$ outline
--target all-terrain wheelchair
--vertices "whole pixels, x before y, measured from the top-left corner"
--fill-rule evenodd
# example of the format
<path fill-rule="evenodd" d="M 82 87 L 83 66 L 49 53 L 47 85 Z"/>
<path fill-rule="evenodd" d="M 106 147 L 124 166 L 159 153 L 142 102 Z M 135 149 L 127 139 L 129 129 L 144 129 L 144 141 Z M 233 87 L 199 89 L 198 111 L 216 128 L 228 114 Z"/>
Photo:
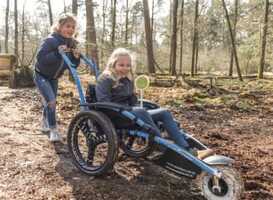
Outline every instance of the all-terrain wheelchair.
<path fill-rule="evenodd" d="M 149 157 L 157 145 L 163 148 L 163 153 L 151 158 L 150 161 L 166 169 L 177 176 L 187 177 L 193 179 L 198 179 L 203 195 L 208 199 L 218 200 L 239 199 L 243 190 L 243 184 L 239 173 L 232 168 L 233 159 L 219 155 L 213 155 L 201 160 L 200 160 L 168 139 L 153 135 L 153 127 L 133 115 L 130 107 L 126 107 L 113 103 L 108 103 L 96 102 L 95 89 L 94 85 L 89 86 L 87 96 L 83 91 L 77 71 L 64 52 L 59 51 L 67 65 L 74 79 L 79 93 L 81 110 L 72 120 L 69 126 L 67 137 L 68 147 L 74 163 L 79 170 L 84 173 L 91 176 L 100 176 L 112 169 L 117 159 L 119 148 L 127 155 L 137 158 Z M 186 138 L 191 147 L 201 150 L 208 148 L 189 134 Z M 92 69 L 97 77 L 98 71 L 95 63 L 83 55 L 81 55 L 82 60 Z M 154 109 L 159 108 L 159 105 L 148 101 L 142 101 L 144 109 Z M 162 126 L 158 124 L 159 128 L 164 131 Z"/>

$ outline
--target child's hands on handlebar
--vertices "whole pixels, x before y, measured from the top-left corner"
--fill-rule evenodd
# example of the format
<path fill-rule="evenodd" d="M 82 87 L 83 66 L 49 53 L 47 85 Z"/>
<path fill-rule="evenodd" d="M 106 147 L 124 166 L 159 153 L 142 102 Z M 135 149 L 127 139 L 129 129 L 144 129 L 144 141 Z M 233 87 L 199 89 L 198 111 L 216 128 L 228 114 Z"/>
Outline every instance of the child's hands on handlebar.
<path fill-rule="evenodd" d="M 76 48 L 75 49 L 71 49 L 72 52 L 74 57 L 77 59 L 79 59 L 81 54 L 81 53 L 80 49 Z"/>
<path fill-rule="evenodd" d="M 59 45 L 58 47 L 58 51 L 68 52 L 71 50 L 66 46 L 68 45 Z"/>
<path fill-rule="evenodd" d="M 76 59 L 79 59 L 81 54 L 80 49 L 76 48 L 68 48 L 67 45 L 60 45 L 59 47 L 58 45 L 58 50 L 61 51 L 66 52 L 64 53 L 71 52 Z"/>

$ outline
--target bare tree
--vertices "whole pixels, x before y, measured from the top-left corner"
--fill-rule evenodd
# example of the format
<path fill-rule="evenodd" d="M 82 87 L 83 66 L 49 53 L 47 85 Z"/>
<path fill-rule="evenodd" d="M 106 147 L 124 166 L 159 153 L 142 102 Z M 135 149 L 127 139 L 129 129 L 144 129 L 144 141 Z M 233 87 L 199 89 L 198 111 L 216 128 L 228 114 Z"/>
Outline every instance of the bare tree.
<path fill-rule="evenodd" d="M 9 22 L 8 24 L 9 20 L 9 0 L 7 0 L 6 3 L 7 4 L 6 7 L 5 22 L 5 53 L 8 53 L 9 50 L 8 49 L 9 31 Z"/>
<path fill-rule="evenodd" d="M 128 17 L 129 11 L 128 0 L 126 0 L 126 13 L 125 28 L 125 43 L 127 46 L 128 42 L 128 25 L 129 21 Z"/>
<path fill-rule="evenodd" d="M 225 12 L 226 18 L 228 25 L 229 30 L 232 44 L 233 51 L 235 58 L 236 65 L 237 69 L 238 77 L 240 81 L 243 81 L 240 68 L 239 63 L 238 57 L 237 54 L 236 45 L 234 39 L 233 33 L 230 20 L 229 17 L 228 11 L 226 5 L 225 0 L 222 0 L 223 7 Z"/>
<path fill-rule="evenodd" d="M 146 48 L 147 53 L 148 67 L 148 72 L 151 73 L 155 73 L 154 60 L 153 48 L 152 37 L 151 31 L 150 20 L 149 8 L 147 0 L 143 0 L 143 6 L 145 29 Z"/>
<path fill-rule="evenodd" d="M 18 53 L 18 13 L 17 4 L 17 0 L 14 0 L 14 15 L 15 31 L 14 46 L 14 53 L 17 58 L 18 58 L 19 54 Z"/>
<path fill-rule="evenodd" d="M 173 9 L 172 17 L 173 15 L 172 24 L 172 32 L 171 39 L 170 56 L 170 62 L 169 71 L 171 75 L 176 75 L 176 58 L 177 40 L 177 16 L 178 0 L 173 0 Z"/>
<path fill-rule="evenodd" d="M 96 32 L 94 20 L 94 13 L 93 9 L 94 3 L 93 5 L 93 0 L 87 0 L 85 1 L 86 5 L 86 43 L 87 44 L 86 47 L 87 55 L 91 56 L 95 61 L 98 66 L 99 66 L 98 52 L 97 47 L 96 36 Z"/>
<path fill-rule="evenodd" d="M 72 0 L 72 13 L 76 16 L 77 16 L 78 8 L 78 4 L 77 0 Z"/>
<path fill-rule="evenodd" d="M 25 0 L 24 2 L 22 14 L 22 26 L 21 41 L 21 57 L 22 55 L 21 62 L 22 66 L 24 66 L 25 54 Z"/>
<path fill-rule="evenodd" d="M 180 60 L 179 69 L 179 74 L 182 74 L 183 57 L 183 34 L 184 18 L 184 0 L 181 1 L 180 17 L 180 53 L 179 62 Z"/>
<path fill-rule="evenodd" d="M 104 43 L 106 27 L 106 16 L 107 2 L 108 2 L 107 0 L 103 0 L 102 15 L 102 29 L 101 42 L 101 46 L 100 44 L 101 48 L 100 47 L 101 58 L 100 56 L 101 66 L 103 66 L 104 64 L 103 60 L 104 62 L 103 56 L 104 58 Z"/>
<path fill-rule="evenodd" d="M 114 49 L 115 43 L 115 37 L 116 21 L 116 8 L 117 0 L 111 0 L 111 7 L 112 21 L 112 25 L 111 40 L 111 44 Z"/>
<path fill-rule="evenodd" d="M 269 4 L 269 0 L 265 0 L 265 4 L 264 17 L 263 32 L 262 41 L 261 51 L 260 64 L 258 71 L 258 78 L 263 78 L 264 66 L 265 62 L 265 58 L 266 42 L 267 37 L 268 21 Z"/>
<path fill-rule="evenodd" d="M 53 16 L 52 12 L 51 1 L 49 0 L 47 2 L 48 5 L 49 17 L 50 26 L 54 25 L 53 24 Z"/>
<path fill-rule="evenodd" d="M 234 40 L 236 44 L 236 29 L 238 14 L 238 10 L 239 0 L 235 0 L 234 17 L 234 25 L 233 30 Z M 232 48 L 231 51 L 230 63 L 229 72 L 229 76 L 232 76 L 233 74 L 233 66 L 234 56 Z"/>
<path fill-rule="evenodd" d="M 66 2 L 67 1 L 63 0 L 64 9 L 64 13 L 67 13 L 67 9 Z"/>
<path fill-rule="evenodd" d="M 198 20 L 199 0 L 196 0 L 195 7 L 195 13 L 193 33 L 192 51 L 192 59 L 191 72 L 191 76 L 194 76 L 196 71 L 195 69 L 196 57 L 196 50 L 197 38 L 198 24 L 197 26 Z"/>

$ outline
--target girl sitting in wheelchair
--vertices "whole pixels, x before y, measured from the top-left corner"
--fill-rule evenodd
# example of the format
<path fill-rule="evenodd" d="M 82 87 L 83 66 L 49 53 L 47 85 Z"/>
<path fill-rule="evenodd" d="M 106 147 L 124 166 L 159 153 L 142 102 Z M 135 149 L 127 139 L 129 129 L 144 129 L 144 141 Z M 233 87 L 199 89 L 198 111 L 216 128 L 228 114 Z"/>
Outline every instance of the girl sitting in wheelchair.
<path fill-rule="evenodd" d="M 212 154 L 214 152 L 210 149 L 200 150 L 191 149 L 188 143 L 185 138 L 185 134 L 182 129 L 180 129 L 169 111 L 165 109 L 159 108 L 150 110 L 146 110 L 142 108 L 138 107 L 134 107 L 137 103 L 137 99 L 134 93 L 134 85 L 132 69 L 133 59 L 130 51 L 126 49 L 122 48 L 117 48 L 111 55 L 108 61 L 106 68 L 103 72 L 99 77 L 95 88 L 96 92 L 96 97 L 98 102 L 112 102 L 120 104 L 126 106 L 132 106 L 133 108 L 132 113 L 137 117 L 141 118 L 145 122 L 153 127 L 154 132 L 155 135 L 160 136 L 160 131 L 156 124 L 157 122 L 161 122 L 165 130 L 166 130 L 170 137 L 176 144 L 192 153 L 200 159 L 202 159 Z"/>

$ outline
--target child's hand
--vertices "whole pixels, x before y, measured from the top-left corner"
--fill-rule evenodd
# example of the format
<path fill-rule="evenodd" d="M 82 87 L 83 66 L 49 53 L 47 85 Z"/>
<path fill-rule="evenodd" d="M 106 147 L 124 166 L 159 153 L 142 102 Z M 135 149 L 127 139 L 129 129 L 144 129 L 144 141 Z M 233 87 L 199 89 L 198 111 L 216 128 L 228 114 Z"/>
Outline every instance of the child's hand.
<path fill-rule="evenodd" d="M 62 45 L 58 46 L 58 48 L 59 51 L 68 52 L 69 50 L 69 48 L 65 45 Z"/>
<path fill-rule="evenodd" d="M 72 49 L 72 52 L 75 58 L 78 59 L 79 59 L 81 54 L 80 49 L 74 48 L 76 49 Z"/>

